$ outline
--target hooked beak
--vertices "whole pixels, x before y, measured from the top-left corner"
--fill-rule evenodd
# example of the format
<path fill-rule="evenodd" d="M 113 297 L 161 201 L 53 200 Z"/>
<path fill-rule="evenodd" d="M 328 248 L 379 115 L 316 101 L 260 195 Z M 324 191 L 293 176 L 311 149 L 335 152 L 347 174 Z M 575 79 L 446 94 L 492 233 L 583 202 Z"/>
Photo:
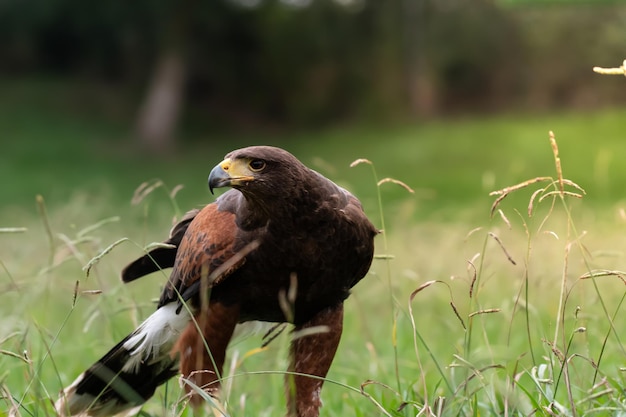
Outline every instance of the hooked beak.
<path fill-rule="evenodd" d="M 248 169 L 246 165 L 237 160 L 234 161 L 229 158 L 227 158 L 212 169 L 208 178 L 209 191 L 213 194 L 213 189 L 230 186 L 235 187 L 249 181 L 253 180 L 254 177 Z"/>

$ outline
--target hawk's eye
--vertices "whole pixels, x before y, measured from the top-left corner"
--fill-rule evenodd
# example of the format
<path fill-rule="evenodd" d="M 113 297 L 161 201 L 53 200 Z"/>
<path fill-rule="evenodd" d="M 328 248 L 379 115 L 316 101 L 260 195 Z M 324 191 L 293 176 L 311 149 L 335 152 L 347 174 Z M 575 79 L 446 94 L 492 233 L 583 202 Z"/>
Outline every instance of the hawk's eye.
<path fill-rule="evenodd" d="M 266 162 L 262 160 L 258 159 L 254 159 L 249 162 L 249 166 L 252 171 L 257 172 L 263 170 L 266 166 Z"/>

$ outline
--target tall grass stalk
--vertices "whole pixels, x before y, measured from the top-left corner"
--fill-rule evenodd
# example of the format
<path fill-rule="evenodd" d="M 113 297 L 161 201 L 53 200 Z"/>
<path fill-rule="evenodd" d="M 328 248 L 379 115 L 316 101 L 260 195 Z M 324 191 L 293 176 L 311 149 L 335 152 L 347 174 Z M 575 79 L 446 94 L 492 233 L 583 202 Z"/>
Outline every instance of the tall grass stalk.
<path fill-rule="evenodd" d="M 399 360 L 397 338 L 398 312 L 397 305 L 394 295 L 392 282 L 391 261 L 392 257 L 389 253 L 389 249 L 383 204 L 383 200 L 381 190 L 381 185 L 389 183 L 399 185 L 413 195 L 414 191 L 410 187 L 401 181 L 391 178 L 385 178 L 380 181 L 374 165 L 369 159 L 361 158 L 351 162 L 350 167 L 354 167 L 361 164 L 365 164 L 369 166 L 376 186 L 376 195 L 378 207 L 378 212 L 383 243 L 384 255 L 377 255 L 377 258 L 384 260 L 386 273 L 389 302 L 392 314 L 392 343 L 394 354 L 394 369 L 396 380 L 397 393 L 402 392 L 402 384 L 400 379 Z"/>
<path fill-rule="evenodd" d="M 570 373 L 570 351 L 574 337 L 578 334 L 585 331 L 584 327 L 579 327 L 566 337 L 566 308 L 571 289 L 568 280 L 568 270 L 572 245 L 577 245 L 588 276 L 592 281 L 596 296 L 602 308 L 603 314 L 610 326 L 610 330 L 603 343 L 598 360 L 594 362 L 594 372 L 593 385 L 596 380 L 609 334 L 613 332 L 620 348 L 624 353 L 624 349 L 614 328 L 614 317 L 608 311 L 603 295 L 599 289 L 588 258 L 588 252 L 582 243 L 581 236 L 576 229 L 568 198 L 581 198 L 586 193 L 582 188 L 572 181 L 564 178 L 556 140 L 554 134 L 550 131 L 550 142 L 553 152 L 557 178 L 540 177 L 491 193 L 498 196 L 492 208 L 492 214 L 495 208 L 509 193 L 539 182 L 549 181 L 549 185 L 539 189 L 532 195 L 528 209 L 529 217 L 533 212 L 535 199 L 539 196 L 539 202 L 550 197 L 551 203 L 548 214 L 539 225 L 538 232 L 542 229 L 548 217 L 552 214 L 555 202 L 560 201 L 566 217 L 566 243 L 564 247 L 561 277 L 559 288 L 558 306 L 556 310 L 554 336 L 549 345 L 554 354 L 549 356 L 553 375 L 557 375 L 553 389 L 554 395 L 544 392 L 545 397 L 554 408 L 563 410 L 563 406 L 559 405 L 555 400 L 559 385 L 563 378 L 568 402 L 568 413 L 575 417 L 578 413 Z M 524 273 L 525 303 L 529 304 L 528 287 L 528 268 L 531 248 L 530 241 L 531 237 L 528 226 L 523 222 L 528 239 L 525 261 L 527 267 Z M 538 364 L 533 352 L 528 309 L 526 307 L 526 327 L 528 341 L 532 356 L 532 363 Z M 565 187 L 572 187 L 575 191 L 568 191 Z"/>
<path fill-rule="evenodd" d="M 36 201 L 42 223 L 44 227 L 45 232 L 48 239 L 49 248 L 48 255 L 48 267 L 52 267 L 53 263 L 55 247 L 54 237 L 52 231 L 44 199 L 41 195 L 36 195 Z"/>

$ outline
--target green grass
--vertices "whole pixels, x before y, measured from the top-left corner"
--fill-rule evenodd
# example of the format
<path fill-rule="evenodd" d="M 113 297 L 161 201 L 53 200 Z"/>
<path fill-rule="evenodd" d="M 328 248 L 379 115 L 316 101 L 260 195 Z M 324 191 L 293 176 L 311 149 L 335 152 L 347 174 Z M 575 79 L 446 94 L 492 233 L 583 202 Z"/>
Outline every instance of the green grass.
<path fill-rule="evenodd" d="M 394 177 L 417 190 L 414 196 L 392 183 L 379 187 L 384 210 L 387 248 L 381 235 L 376 242 L 379 258 L 347 303 L 344 336 L 323 392 L 323 416 L 410 416 L 441 412 L 445 415 L 626 415 L 626 399 L 623 393 L 626 327 L 623 311 L 624 283 L 621 274 L 581 279 L 594 270 L 623 271 L 626 221 L 620 214 L 626 173 L 619 167 L 626 129 L 626 111 L 608 110 L 600 113 L 541 116 L 508 116 L 399 127 L 356 127 L 283 137 L 218 135 L 167 157 L 144 156 L 126 144 L 127 136 L 115 125 L 53 117 L 31 124 L 10 117 L 0 121 L 7 140 L 0 156 L 0 176 L 11 179 L 3 188 L 0 227 L 26 227 L 0 233 L 0 389 L 0 415 L 7 415 L 14 405 L 21 416 L 53 416 L 51 403 L 59 391 L 150 313 L 165 277 L 158 274 L 124 287 L 118 279 L 120 268 L 142 253 L 144 245 L 164 238 L 175 215 L 212 199 L 205 188 L 208 171 L 231 148 L 259 142 L 285 146 L 312 166 L 358 193 L 375 224 L 380 225 L 377 186 L 368 166 L 347 167 L 360 156 L 373 161 L 379 178 Z M 282 373 L 286 366 L 288 337 L 284 334 L 265 351 L 248 356 L 261 342 L 253 337 L 233 347 L 226 371 L 228 409 L 232 415 L 282 415 L 284 407 Z M 525 212 L 537 184 L 518 190 L 498 205 L 511 227 L 498 212 L 491 218 L 492 191 L 538 176 L 557 177 L 546 131 L 555 130 L 565 177 L 582 186 L 588 194 L 581 200 L 556 195 L 536 202 L 532 218 Z M 188 409 L 174 408 L 181 390 L 174 380 L 148 403 L 144 410 L 151 415 L 192 415 Z M 154 178 L 165 180 L 169 189 L 157 188 L 137 206 L 129 203 L 139 183 Z M 102 257 L 87 277 L 82 267 L 123 236 L 128 238 Z M 186 185 L 176 196 L 177 210 L 167 193 L 179 183 Z M 36 193 L 45 196 L 45 212 L 35 202 Z"/>

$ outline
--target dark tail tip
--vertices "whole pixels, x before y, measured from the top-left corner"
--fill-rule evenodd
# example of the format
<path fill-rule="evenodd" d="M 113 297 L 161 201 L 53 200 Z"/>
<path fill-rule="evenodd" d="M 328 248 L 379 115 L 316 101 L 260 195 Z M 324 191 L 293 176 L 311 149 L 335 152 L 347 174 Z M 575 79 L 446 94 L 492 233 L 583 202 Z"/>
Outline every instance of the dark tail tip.
<path fill-rule="evenodd" d="M 88 415 L 94 417 L 111 416 L 140 406 L 154 394 L 156 388 L 178 373 L 178 362 L 167 355 L 154 361 L 143 362 L 137 367 L 129 371 L 123 367 L 130 358 L 129 351 L 122 346 L 129 337 L 127 337 L 77 378 L 73 383 L 62 391 L 59 400 L 55 403 L 55 407 L 60 416 Z"/>

